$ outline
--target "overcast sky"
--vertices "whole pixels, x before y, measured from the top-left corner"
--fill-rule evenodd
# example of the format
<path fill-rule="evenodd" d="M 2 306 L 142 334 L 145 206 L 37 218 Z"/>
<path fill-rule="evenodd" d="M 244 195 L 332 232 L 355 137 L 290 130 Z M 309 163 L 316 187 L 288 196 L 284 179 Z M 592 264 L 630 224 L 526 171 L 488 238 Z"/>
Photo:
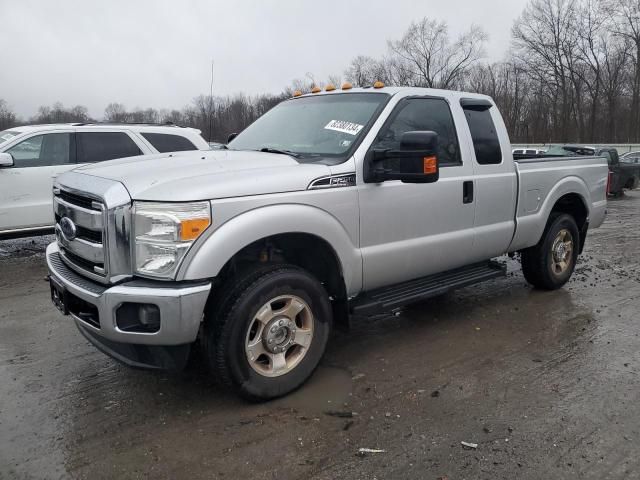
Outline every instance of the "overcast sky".
<path fill-rule="evenodd" d="M 452 35 L 466 29 L 474 22 L 484 27 L 489 34 L 488 57 L 499 61 L 508 49 L 512 22 L 522 11 L 527 0 L 347 0 L 328 2 L 324 0 L 233 0 L 225 2 L 215 0 L 103 0 L 99 1 L 63 0 L 48 1 L 0 0 L 0 94 L 20 116 L 27 118 L 35 113 L 38 106 L 60 101 L 66 106 L 79 104 L 87 106 L 91 115 L 101 118 L 106 104 L 117 101 L 129 107 L 181 108 L 195 96 L 209 91 L 211 60 L 215 63 L 214 94 L 278 92 L 295 78 L 303 78 L 308 71 L 321 80 L 332 74 L 342 75 L 353 56 L 360 55 L 381 56 L 386 50 L 386 40 L 399 38 L 411 22 L 426 16 L 447 21 Z"/>

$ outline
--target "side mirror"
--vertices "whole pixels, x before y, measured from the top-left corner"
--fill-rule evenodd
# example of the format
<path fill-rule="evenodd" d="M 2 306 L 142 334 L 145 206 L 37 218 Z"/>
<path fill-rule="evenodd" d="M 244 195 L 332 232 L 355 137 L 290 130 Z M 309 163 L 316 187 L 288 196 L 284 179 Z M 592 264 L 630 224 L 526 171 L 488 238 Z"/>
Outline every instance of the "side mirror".
<path fill-rule="evenodd" d="M 371 151 L 365 164 L 365 183 L 377 183 L 389 180 L 399 180 L 405 183 L 433 183 L 439 179 L 439 168 L 437 154 L 438 135 L 432 131 L 410 131 L 403 134 L 400 141 L 399 149 L 380 149 Z"/>
<path fill-rule="evenodd" d="M 10 167 L 14 166 L 14 160 L 11 154 L 7 153 L 0 153 L 0 168 L 3 167 Z"/>
<path fill-rule="evenodd" d="M 233 140 L 238 136 L 238 133 L 232 133 L 228 135 L 227 143 L 229 143 Z"/>

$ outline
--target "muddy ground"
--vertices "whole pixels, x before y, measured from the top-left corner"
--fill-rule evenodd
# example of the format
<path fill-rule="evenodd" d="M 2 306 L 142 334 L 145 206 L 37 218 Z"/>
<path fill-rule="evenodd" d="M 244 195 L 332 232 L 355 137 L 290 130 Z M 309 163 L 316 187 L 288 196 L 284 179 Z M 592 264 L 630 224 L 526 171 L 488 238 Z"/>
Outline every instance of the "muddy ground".
<path fill-rule="evenodd" d="M 611 202 L 605 226 L 592 232 L 576 273 L 567 287 L 555 292 L 535 291 L 525 284 L 516 261 L 509 261 L 510 276 L 480 286 L 470 287 L 409 309 L 397 317 L 357 319 L 351 331 L 334 336 L 320 369 L 305 387 L 286 398 L 266 404 L 248 404 L 219 388 L 197 367 L 180 376 L 129 369 L 104 356 L 83 339 L 70 320 L 59 315 L 50 304 L 42 251 L 48 239 L 0 242 L 0 479 L 64 478 L 250 479 L 438 479 L 640 478 L 640 191 Z M 385 451 L 358 456 L 361 447 Z M 462 441 L 478 444 L 476 449 L 463 448 Z"/>

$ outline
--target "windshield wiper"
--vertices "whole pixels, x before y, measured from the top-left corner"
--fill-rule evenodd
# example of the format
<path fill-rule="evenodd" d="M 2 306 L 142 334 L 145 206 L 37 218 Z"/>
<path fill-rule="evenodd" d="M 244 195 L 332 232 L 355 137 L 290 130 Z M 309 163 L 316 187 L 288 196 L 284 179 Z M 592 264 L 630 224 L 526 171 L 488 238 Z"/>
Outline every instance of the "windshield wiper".
<path fill-rule="evenodd" d="M 278 154 L 282 154 L 291 156 L 295 158 L 298 158 L 302 156 L 299 153 L 288 150 L 279 149 L 266 147 L 264 147 L 258 150 L 261 152 L 272 153 Z"/>

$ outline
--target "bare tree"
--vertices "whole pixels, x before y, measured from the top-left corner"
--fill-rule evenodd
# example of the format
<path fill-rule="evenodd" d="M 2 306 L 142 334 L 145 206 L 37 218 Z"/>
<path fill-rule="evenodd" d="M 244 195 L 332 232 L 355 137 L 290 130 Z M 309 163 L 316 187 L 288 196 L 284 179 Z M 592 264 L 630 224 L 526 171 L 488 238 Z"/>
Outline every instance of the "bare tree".
<path fill-rule="evenodd" d="M 17 121 L 17 118 L 15 114 L 10 108 L 6 101 L 0 98 L 0 131 L 10 128 L 16 125 Z"/>
<path fill-rule="evenodd" d="M 84 123 L 92 121 L 86 107 L 85 106 L 77 105 L 68 109 L 60 102 L 56 102 L 51 107 L 47 106 L 40 106 L 36 115 L 30 118 L 30 123 L 40 124 L 55 123 Z"/>
<path fill-rule="evenodd" d="M 573 28 L 576 17 L 576 5 L 574 0 L 532 0 L 527 6 L 523 13 L 513 26 L 512 32 L 516 54 L 526 62 L 532 75 L 537 77 L 545 84 L 546 94 L 552 99 L 556 116 L 554 120 L 555 128 L 560 138 L 568 138 L 571 108 L 571 64 L 577 49 L 577 42 Z"/>
<path fill-rule="evenodd" d="M 352 60 L 350 65 L 345 72 L 345 78 L 355 86 L 369 86 L 377 81 L 381 81 L 386 84 L 392 84 L 390 72 L 388 68 L 389 64 L 385 59 L 377 60 L 371 57 L 360 55 Z"/>
<path fill-rule="evenodd" d="M 400 40 L 389 42 L 389 48 L 395 57 L 394 68 L 400 70 L 399 76 L 408 78 L 413 86 L 418 86 L 434 88 L 454 88 L 459 85 L 469 68 L 484 56 L 484 45 L 487 39 L 486 33 L 479 26 L 472 26 L 469 30 L 458 37 L 454 42 L 450 41 L 447 23 L 426 18 L 412 24 Z"/>
<path fill-rule="evenodd" d="M 104 120 L 110 122 L 128 122 L 128 115 L 126 109 L 124 105 L 119 103 L 110 103 L 105 109 L 104 116 Z"/>
<path fill-rule="evenodd" d="M 637 0 L 610 0 L 607 4 L 608 10 L 611 14 L 613 21 L 613 29 L 616 34 L 629 42 L 632 46 L 629 52 L 633 67 L 633 71 L 631 85 L 631 93 L 632 97 L 630 111 L 630 133 L 629 137 L 635 141 L 640 141 L 640 2 Z"/>

